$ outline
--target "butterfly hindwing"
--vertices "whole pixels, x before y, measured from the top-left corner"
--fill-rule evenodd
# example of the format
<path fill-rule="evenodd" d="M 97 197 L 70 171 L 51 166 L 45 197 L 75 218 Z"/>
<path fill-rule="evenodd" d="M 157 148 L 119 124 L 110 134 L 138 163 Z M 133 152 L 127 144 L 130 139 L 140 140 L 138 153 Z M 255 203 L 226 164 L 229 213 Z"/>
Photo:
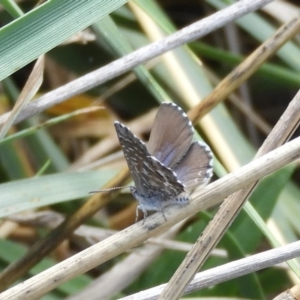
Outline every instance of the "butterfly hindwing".
<path fill-rule="evenodd" d="M 174 171 L 179 179 L 185 186 L 187 191 L 189 191 L 196 187 L 207 184 L 211 177 L 213 173 L 212 168 L 213 157 L 210 149 L 205 143 L 201 142 L 193 142 L 190 147 L 187 153 L 179 163 L 174 167 Z"/>
<path fill-rule="evenodd" d="M 181 108 L 172 103 L 162 103 L 157 112 L 153 125 L 147 146 L 149 153 L 158 159 L 163 164 L 167 167 L 171 168 L 178 163 L 187 152 L 192 142 L 193 136 L 193 128 L 191 122 Z"/>

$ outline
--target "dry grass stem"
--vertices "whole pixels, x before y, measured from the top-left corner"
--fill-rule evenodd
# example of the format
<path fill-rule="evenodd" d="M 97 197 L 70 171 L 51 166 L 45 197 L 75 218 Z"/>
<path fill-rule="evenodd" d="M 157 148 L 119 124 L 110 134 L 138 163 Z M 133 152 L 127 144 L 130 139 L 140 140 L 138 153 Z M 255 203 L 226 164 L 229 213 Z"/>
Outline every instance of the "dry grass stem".
<path fill-rule="evenodd" d="M 209 206 L 213 203 L 217 203 L 234 192 L 294 161 L 300 157 L 300 138 L 296 139 L 253 161 L 247 165 L 232 173 L 214 182 L 203 188 L 201 195 L 196 198 L 191 200 L 189 204 L 183 207 L 179 206 L 168 207 L 164 213 L 168 221 L 166 222 L 161 214 L 157 213 L 148 217 L 145 223 L 139 222 L 119 232 L 99 243 L 81 252 L 45 271 L 23 282 L 0 294 L 0 299 L 6 300 L 19 298 L 32 300 L 37 299 L 60 284 L 88 271 L 98 265 L 140 244 L 152 236 L 157 235 L 165 231 L 173 225 L 184 219 Z"/>
<path fill-rule="evenodd" d="M 208 288 L 217 284 L 248 274 L 264 269 L 297 257 L 300 255 L 300 242 L 298 241 L 293 243 L 257 254 L 207 270 L 196 274 L 194 278 L 184 291 L 184 295 L 206 288 Z M 156 300 L 166 286 L 166 283 L 161 285 L 120 299 L 121 300 Z"/>

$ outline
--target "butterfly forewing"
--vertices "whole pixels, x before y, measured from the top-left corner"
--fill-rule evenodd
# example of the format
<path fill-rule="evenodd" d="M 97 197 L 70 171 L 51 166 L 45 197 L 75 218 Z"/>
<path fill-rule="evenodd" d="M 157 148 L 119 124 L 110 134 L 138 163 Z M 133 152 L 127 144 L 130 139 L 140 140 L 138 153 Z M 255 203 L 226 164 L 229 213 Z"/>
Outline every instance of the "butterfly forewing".
<path fill-rule="evenodd" d="M 120 123 L 116 121 L 114 123 L 119 140 L 126 160 L 133 180 L 141 193 L 145 193 L 146 189 L 141 183 L 141 173 L 143 168 L 142 163 L 143 165 L 143 157 L 149 155 L 145 145 L 133 135 L 127 127 Z"/>
<path fill-rule="evenodd" d="M 183 110 L 173 103 L 162 103 L 158 110 L 153 126 L 147 146 L 149 153 L 158 159 L 164 165 L 171 168 L 182 159 L 190 147 L 193 137 L 193 128 L 191 123 L 187 116 L 183 111 Z"/>
<path fill-rule="evenodd" d="M 147 149 L 145 144 L 139 139 L 124 125 L 116 121 L 115 126 L 119 140 L 121 145 L 134 182 L 135 182 L 136 190 L 139 195 L 145 197 L 152 197 L 157 195 L 164 200 L 168 200 L 175 197 L 185 190 L 173 171 L 166 167 L 159 161 L 155 157 L 151 156 Z"/>
<path fill-rule="evenodd" d="M 187 153 L 184 157 L 173 169 L 176 174 L 178 178 L 185 186 L 187 191 L 191 190 L 197 187 L 208 183 L 213 173 L 212 166 L 213 161 L 213 157 L 210 149 L 205 143 L 199 142 L 193 142 L 189 149 Z"/>

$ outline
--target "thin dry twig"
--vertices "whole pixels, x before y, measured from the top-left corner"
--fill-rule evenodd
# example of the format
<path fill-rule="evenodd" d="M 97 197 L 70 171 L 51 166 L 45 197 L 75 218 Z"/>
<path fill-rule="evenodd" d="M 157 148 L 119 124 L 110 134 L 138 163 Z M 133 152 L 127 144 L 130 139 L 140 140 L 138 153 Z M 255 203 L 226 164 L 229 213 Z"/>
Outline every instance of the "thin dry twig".
<path fill-rule="evenodd" d="M 212 93 L 206 97 L 188 113 L 189 117 L 194 124 L 197 121 L 205 115 L 222 101 L 223 101 L 238 87 L 247 79 L 268 59 L 283 45 L 299 32 L 300 26 L 300 18 L 297 16 L 279 28 L 274 34 L 274 35 L 265 42 L 248 57 L 219 83 Z"/>
<path fill-rule="evenodd" d="M 241 100 L 241 98 L 242 97 L 238 96 L 235 92 L 229 95 L 228 96 L 228 100 L 232 103 L 234 107 L 240 111 L 244 116 L 248 118 L 250 122 L 258 128 L 263 134 L 267 135 L 271 132 L 272 128 L 270 124 L 264 119 L 249 105 Z M 211 71 L 206 68 L 206 72 L 209 76 L 209 80 L 215 85 L 219 84 L 220 83 L 220 79 L 215 76 Z M 214 93 L 214 91 L 211 92 Z"/>
<path fill-rule="evenodd" d="M 44 65 L 44 55 L 40 56 L 35 64 L 33 69 L 28 79 L 13 108 L 9 116 L 4 123 L 0 131 L 0 140 L 3 139 L 7 132 L 19 115 L 24 107 L 31 101 L 38 91 L 43 81 Z"/>

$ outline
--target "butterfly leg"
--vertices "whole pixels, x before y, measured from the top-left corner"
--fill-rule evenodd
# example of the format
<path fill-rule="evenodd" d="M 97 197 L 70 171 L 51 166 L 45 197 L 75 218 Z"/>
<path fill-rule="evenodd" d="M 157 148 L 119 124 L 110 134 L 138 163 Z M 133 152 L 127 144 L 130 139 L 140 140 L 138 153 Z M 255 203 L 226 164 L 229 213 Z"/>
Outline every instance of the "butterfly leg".
<path fill-rule="evenodd" d="M 166 222 L 167 220 L 164 214 L 163 209 L 161 209 L 161 212 L 165 220 Z"/>
<path fill-rule="evenodd" d="M 142 210 L 143 212 L 143 216 L 144 216 L 142 224 L 144 225 L 145 221 L 147 217 L 147 211 L 146 210 Z"/>
<path fill-rule="evenodd" d="M 138 205 L 136 208 L 136 216 L 135 223 L 138 221 L 139 213 L 140 206 Z"/>
<path fill-rule="evenodd" d="M 136 218 L 135 222 L 139 221 L 138 220 L 139 214 L 139 210 L 142 210 L 143 214 L 143 223 L 141 224 L 144 224 L 145 220 L 147 217 L 147 211 L 142 209 L 139 204 L 136 209 Z"/>

